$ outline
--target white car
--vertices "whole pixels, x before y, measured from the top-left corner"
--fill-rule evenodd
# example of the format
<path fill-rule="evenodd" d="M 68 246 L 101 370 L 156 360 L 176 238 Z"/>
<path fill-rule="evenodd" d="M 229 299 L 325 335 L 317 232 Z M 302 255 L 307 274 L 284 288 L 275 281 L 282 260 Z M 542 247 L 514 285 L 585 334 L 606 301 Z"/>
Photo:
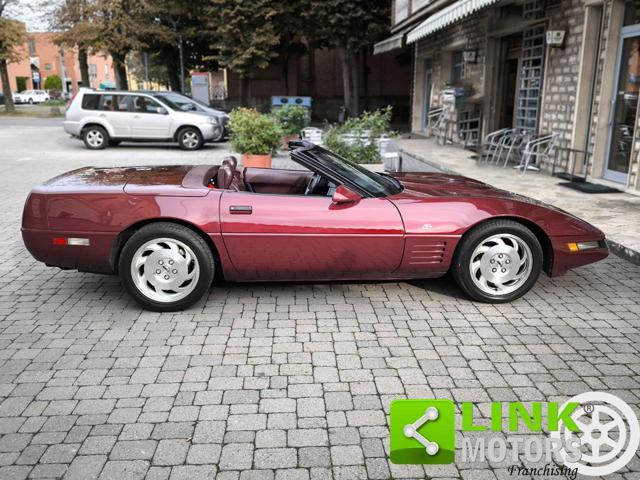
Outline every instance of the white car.
<path fill-rule="evenodd" d="M 14 103 L 30 103 L 28 104 L 40 103 L 49 100 L 50 98 L 49 94 L 43 90 L 25 90 L 21 92 L 13 94 Z"/>
<path fill-rule="evenodd" d="M 202 147 L 204 143 L 220 137 L 223 128 L 218 118 L 199 112 L 185 112 L 145 92 L 113 91 L 96 91 L 89 89 L 81 89 L 74 97 L 65 113 L 64 129 L 69 134 L 83 140 L 87 148 L 95 150 L 117 145 L 122 141 L 148 141 L 177 142 L 183 150 L 196 150 Z"/>

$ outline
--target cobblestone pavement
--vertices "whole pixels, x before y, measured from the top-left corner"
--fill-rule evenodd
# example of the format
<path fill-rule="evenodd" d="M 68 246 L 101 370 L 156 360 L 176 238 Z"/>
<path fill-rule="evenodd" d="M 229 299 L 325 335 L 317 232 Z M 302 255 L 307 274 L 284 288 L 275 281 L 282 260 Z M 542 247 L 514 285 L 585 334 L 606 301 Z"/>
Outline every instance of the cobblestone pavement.
<path fill-rule="evenodd" d="M 608 390 L 640 408 L 639 304 L 640 268 L 615 257 L 552 280 L 544 277 L 528 297 L 507 305 L 490 306 L 467 301 L 450 280 L 416 282 L 246 285 L 225 284 L 212 289 L 207 299 L 184 313 L 164 314 L 145 312 L 129 300 L 117 278 L 50 269 L 32 260 L 21 243 L 19 226 L 22 204 L 31 185 L 81 164 L 135 163 L 136 148 L 79 154 L 80 145 L 58 138 L 58 147 L 72 150 L 68 160 L 59 155 L 54 163 L 48 151 L 29 153 L 29 161 L 11 156 L 0 161 L 0 233 L 4 247 L 0 252 L 0 479 L 46 478 L 87 479 L 268 479 L 449 478 L 478 479 L 509 478 L 509 464 L 462 464 L 427 467 L 391 465 L 388 461 L 388 410 L 391 399 L 433 397 L 479 402 L 479 415 L 488 415 L 489 401 L 566 400 L 569 396 L 589 390 Z M 640 461 L 637 456 L 622 473 L 611 478 L 639 479 Z M 168 163 L 172 153 L 153 148 L 148 162 Z M 212 161 L 225 154 L 222 146 L 192 158 Z M 0 125 L 0 144 L 17 132 Z M 45 137 L 58 135 L 42 127 Z"/>

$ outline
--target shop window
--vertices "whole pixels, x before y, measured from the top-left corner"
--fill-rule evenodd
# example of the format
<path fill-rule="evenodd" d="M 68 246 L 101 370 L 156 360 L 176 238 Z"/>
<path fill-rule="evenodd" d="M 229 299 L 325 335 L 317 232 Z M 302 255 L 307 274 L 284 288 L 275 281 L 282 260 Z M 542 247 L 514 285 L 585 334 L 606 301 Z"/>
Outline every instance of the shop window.
<path fill-rule="evenodd" d="M 625 10 L 624 15 L 623 26 L 634 25 L 640 23 L 640 0 L 629 0 L 625 5 Z"/>
<path fill-rule="evenodd" d="M 452 60 L 451 81 L 454 83 L 460 82 L 464 77 L 464 66 L 463 51 L 452 51 Z"/>

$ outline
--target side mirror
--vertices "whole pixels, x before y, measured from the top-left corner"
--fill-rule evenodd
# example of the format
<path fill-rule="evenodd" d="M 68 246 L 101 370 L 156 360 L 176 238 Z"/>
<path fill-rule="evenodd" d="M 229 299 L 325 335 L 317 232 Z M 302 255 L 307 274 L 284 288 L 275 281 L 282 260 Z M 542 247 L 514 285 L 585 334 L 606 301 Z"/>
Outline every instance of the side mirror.
<path fill-rule="evenodd" d="M 333 203 L 338 205 L 351 204 L 356 203 L 362 199 L 361 195 L 351 190 L 347 187 L 343 185 L 339 185 L 336 189 L 333 195 L 332 199 Z"/>
<path fill-rule="evenodd" d="M 162 107 L 157 107 L 157 113 L 163 115 L 167 115 L 168 113 L 166 109 Z"/>

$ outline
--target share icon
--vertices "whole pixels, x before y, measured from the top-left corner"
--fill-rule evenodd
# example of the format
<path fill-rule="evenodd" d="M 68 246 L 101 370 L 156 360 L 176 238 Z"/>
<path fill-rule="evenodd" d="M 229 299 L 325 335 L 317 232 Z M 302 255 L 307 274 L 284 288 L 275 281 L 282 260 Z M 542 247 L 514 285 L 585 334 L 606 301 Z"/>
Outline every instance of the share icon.
<path fill-rule="evenodd" d="M 430 421 L 435 421 L 439 415 L 438 409 L 432 406 L 427 408 L 424 414 L 413 423 L 405 425 L 403 429 L 404 435 L 409 438 L 413 438 L 423 445 L 427 454 L 431 456 L 436 455 L 439 450 L 439 446 L 436 442 L 431 442 L 417 431 L 426 423 Z"/>

